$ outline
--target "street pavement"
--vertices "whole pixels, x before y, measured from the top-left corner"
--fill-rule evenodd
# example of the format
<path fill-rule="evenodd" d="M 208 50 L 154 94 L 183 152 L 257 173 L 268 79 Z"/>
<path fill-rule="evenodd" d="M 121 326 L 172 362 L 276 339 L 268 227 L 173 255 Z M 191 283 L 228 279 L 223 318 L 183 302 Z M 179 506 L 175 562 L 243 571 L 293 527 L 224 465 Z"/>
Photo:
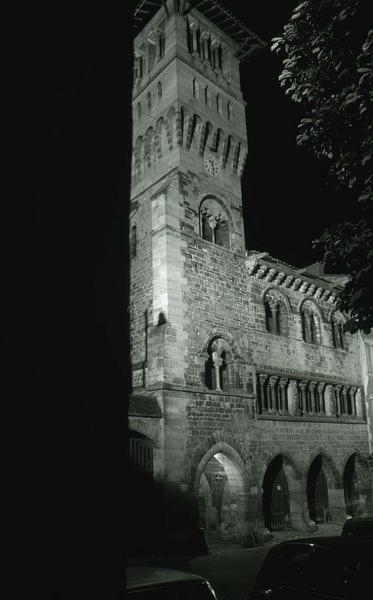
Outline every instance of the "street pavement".
<path fill-rule="evenodd" d="M 272 544 L 267 544 L 257 547 L 245 549 L 232 549 L 219 553 L 196 558 L 190 561 L 190 570 L 195 573 L 205 576 L 211 584 L 217 595 L 218 600 L 248 600 L 248 593 L 252 588 L 257 574 L 266 554 L 272 546 Z"/>

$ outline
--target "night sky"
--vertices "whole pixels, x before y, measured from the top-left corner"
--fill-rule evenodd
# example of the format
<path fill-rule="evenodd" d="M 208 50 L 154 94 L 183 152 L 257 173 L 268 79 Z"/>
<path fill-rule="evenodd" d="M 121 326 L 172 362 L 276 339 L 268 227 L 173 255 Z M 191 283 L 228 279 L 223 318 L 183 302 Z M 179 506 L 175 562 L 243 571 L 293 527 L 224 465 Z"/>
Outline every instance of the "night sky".
<path fill-rule="evenodd" d="M 4 378 L 9 387 L 5 402 L 14 410 L 12 440 L 15 479 L 18 540 L 26 556 L 37 560 L 36 574 L 42 566 L 54 598 L 110 597 L 120 575 L 125 534 L 125 506 L 126 412 L 129 388 L 128 369 L 128 257 L 127 244 L 131 130 L 130 97 L 132 82 L 130 3 L 122 2 L 120 13 L 104 8 L 84 10 L 54 7 L 25 9 L 7 22 L 12 36 L 6 59 L 13 77 L 7 89 L 13 110 L 6 114 L 11 127 L 16 159 L 10 194 L 4 198 L 2 225 L 9 244 L 2 274 L 5 305 L 3 316 L 9 362 L 4 367 Z M 248 108 L 249 154 L 243 188 L 248 247 L 265 251 L 296 266 L 316 261 L 311 249 L 312 240 L 328 222 L 333 222 L 335 208 L 341 209 L 341 197 L 325 186 L 326 165 L 295 148 L 297 109 L 279 89 L 277 79 L 281 64 L 267 49 L 253 58 L 241 69 Z M 290 13 L 293 2 L 247 3 L 231 2 L 231 9 L 266 41 L 280 32 Z M 42 554 L 37 553 L 34 541 L 41 542 Z"/>
<path fill-rule="evenodd" d="M 243 19 L 246 24 L 268 44 L 267 48 L 252 55 L 241 67 L 241 78 L 244 97 L 247 103 L 247 122 L 250 153 L 242 182 L 246 229 L 246 242 L 248 249 L 268 251 L 271 255 L 297 266 L 304 266 L 320 259 L 320 255 L 312 248 L 312 241 L 317 238 L 326 226 L 335 223 L 337 219 L 347 217 L 347 192 L 337 192 L 333 180 L 329 177 L 327 160 L 318 159 L 305 149 L 298 148 L 296 144 L 297 126 L 302 115 L 300 107 L 290 100 L 279 86 L 278 77 L 282 69 L 282 59 L 270 51 L 271 39 L 280 35 L 294 8 L 300 2 L 287 0 L 267 3 L 244 3 L 233 0 L 228 3 L 232 12 Z"/>

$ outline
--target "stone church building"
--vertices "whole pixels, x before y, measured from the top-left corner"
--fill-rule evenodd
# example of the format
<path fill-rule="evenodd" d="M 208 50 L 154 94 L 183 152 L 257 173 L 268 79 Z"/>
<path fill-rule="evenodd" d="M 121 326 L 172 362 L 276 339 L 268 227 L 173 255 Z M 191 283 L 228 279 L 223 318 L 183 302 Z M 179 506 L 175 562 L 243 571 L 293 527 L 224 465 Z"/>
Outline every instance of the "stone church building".
<path fill-rule="evenodd" d="M 368 442 L 363 380 L 358 340 L 342 331 L 344 316 L 335 309 L 341 279 L 320 274 L 314 267 L 301 269 L 245 247 L 241 183 L 247 152 L 245 101 L 241 93 L 239 64 L 264 42 L 216 0 L 182 1 L 139 1 L 135 12 L 138 33 L 134 41 L 133 144 L 130 222 L 130 315 L 133 388 L 129 409 L 130 453 L 132 472 L 132 524 L 140 547 L 188 547 L 195 533 L 203 529 L 206 539 L 225 539 L 247 544 L 250 532 L 291 528 L 304 529 L 310 518 L 322 527 L 327 521 L 341 523 L 348 515 L 366 514 L 370 509 L 372 484 L 367 464 Z"/>

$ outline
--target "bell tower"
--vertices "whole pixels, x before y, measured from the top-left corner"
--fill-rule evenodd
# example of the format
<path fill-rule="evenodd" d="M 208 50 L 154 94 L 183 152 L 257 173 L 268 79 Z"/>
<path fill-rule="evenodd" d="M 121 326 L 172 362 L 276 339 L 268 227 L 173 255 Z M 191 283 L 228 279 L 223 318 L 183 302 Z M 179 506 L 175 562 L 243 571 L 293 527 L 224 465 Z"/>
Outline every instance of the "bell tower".
<path fill-rule="evenodd" d="M 240 87 L 239 62 L 256 48 L 263 46 L 263 42 L 216 0 L 189 2 L 181 0 L 154 1 L 141 0 L 135 11 L 138 33 L 134 42 L 133 137 L 130 224 L 130 312 L 133 395 L 130 405 L 130 428 L 152 440 L 155 445 L 153 469 L 155 479 L 163 482 L 167 508 L 165 531 L 181 531 L 196 521 L 196 496 L 186 481 L 185 464 L 190 400 L 195 392 L 208 393 L 209 378 L 205 376 L 209 337 L 224 319 L 226 278 L 245 261 L 245 245 L 242 212 L 241 178 L 247 155 L 245 105 Z M 223 344 L 213 346 L 224 358 L 215 360 L 216 376 L 223 386 L 227 379 L 239 382 L 231 364 L 225 365 L 232 356 Z M 248 376 L 243 365 L 239 379 L 240 385 L 248 387 Z"/>
<path fill-rule="evenodd" d="M 159 8 L 150 19 L 155 3 L 139 2 L 135 14 L 140 30 L 134 41 L 133 140 L 131 202 L 131 271 L 133 284 L 137 288 L 131 290 L 133 335 L 132 346 L 135 378 L 154 382 L 155 373 L 148 372 L 146 343 L 150 341 L 143 331 L 164 321 L 176 326 L 185 308 L 183 296 L 184 276 L 183 256 L 186 241 L 193 235 L 234 252 L 244 252 L 245 247 L 242 211 L 241 177 L 247 156 L 245 106 L 240 87 L 239 62 L 262 43 L 259 38 L 215 0 L 192 3 L 174 0 L 159 3 Z M 176 365 L 180 359 L 179 347 L 176 359 L 169 366 L 179 380 L 183 379 L 183 364 Z M 161 378 L 167 377 L 167 361 L 164 356 L 158 363 L 163 371 Z M 186 333 L 180 331 L 180 344 Z"/>

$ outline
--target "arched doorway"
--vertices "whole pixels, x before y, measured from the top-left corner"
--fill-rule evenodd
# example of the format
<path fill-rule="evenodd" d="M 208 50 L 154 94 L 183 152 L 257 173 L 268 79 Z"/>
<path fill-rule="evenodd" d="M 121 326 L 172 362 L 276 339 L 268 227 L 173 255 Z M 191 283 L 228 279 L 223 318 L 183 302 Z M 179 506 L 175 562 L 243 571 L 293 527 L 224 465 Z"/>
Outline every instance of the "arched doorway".
<path fill-rule="evenodd" d="M 263 481 L 262 501 L 263 509 L 263 514 L 265 527 L 272 531 L 279 530 L 291 527 L 291 520 L 290 503 L 289 488 L 287 478 L 283 466 L 283 459 L 280 454 L 272 460 L 267 469 Z"/>
<path fill-rule="evenodd" d="M 205 531 L 207 540 L 219 539 L 238 542 L 243 540 L 246 534 L 245 517 L 246 508 L 244 484 L 240 471 L 233 461 L 225 453 L 217 452 L 205 463 L 199 480 L 198 489 L 199 524 Z"/>
<path fill-rule="evenodd" d="M 153 456 L 155 445 L 149 438 L 135 431 L 129 431 L 129 492 L 128 496 L 129 506 L 128 508 L 130 517 L 128 521 L 129 539 L 129 553 L 146 553 L 152 550 L 153 541 L 156 537 L 155 532 L 157 503 L 156 498 L 153 471 Z"/>
<path fill-rule="evenodd" d="M 323 461 L 321 453 L 313 461 L 309 469 L 307 479 L 307 496 L 309 515 L 311 519 L 317 523 L 325 523 L 329 521 L 329 503 L 327 479 L 323 467 Z"/>

